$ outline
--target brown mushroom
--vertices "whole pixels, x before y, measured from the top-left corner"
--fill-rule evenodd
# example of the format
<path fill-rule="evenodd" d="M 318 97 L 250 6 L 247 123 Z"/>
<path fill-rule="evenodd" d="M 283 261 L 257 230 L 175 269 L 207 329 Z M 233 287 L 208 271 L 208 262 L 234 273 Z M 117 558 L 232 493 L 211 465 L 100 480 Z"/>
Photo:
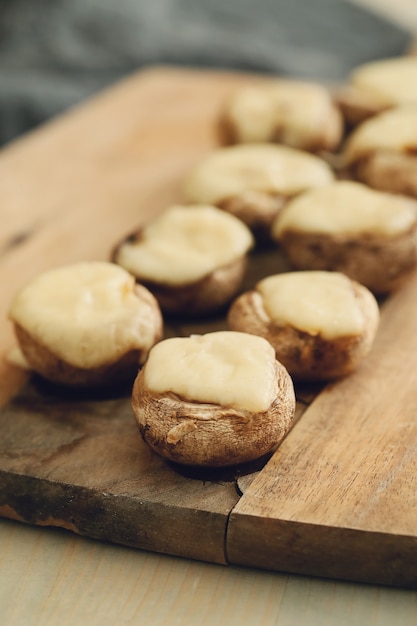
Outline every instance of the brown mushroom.
<path fill-rule="evenodd" d="M 188 317 L 212 313 L 225 306 L 236 294 L 241 286 L 247 268 L 247 254 L 253 244 L 253 237 L 249 230 L 241 221 L 213 206 L 194 205 L 196 206 L 174 206 L 169 208 L 139 231 L 117 246 L 113 257 L 115 262 L 129 271 L 154 294 L 163 312 L 169 314 L 180 314 Z"/>
<path fill-rule="evenodd" d="M 9 317 L 13 322 L 19 346 L 30 368 L 44 378 L 55 383 L 72 386 L 105 386 L 133 382 L 139 367 L 144 362 L 151 347 L 162 338 L 162 316 L 157 301 L 145 287 L 135 284 L 135 279 L 123 269 L 113 264 L 98 262 L 84 262 L 53 269 L 36 277 L 18 292 L 10 308 Z"/>
<path fill-rule="evenodd" d="M 228 315 L 228 325 L 231 330 L 251 333 L 265 338 L 271 343 L 278 359 L 295 379 L 314 381 L 335 379 L 346 375 L 355 370 L 368 353 L 372 345 L 379 324 L 379 310 L 376 300 L 368 289 L 340 273 L 308 271 L 304 272 L 291 272 L 270 276 L 260 281 L 253 290 L 241 294 L 231 305 Z"/>
<path fill-rule="evenodd" d="M 142 437 L 155 452 L 171 461 L 186 465 L 217 467 L 234 465 L 254 460 L 273 450 L 288 432 L 294 417 L 295 399 L 292 381 L 284 366 L 276 361 L 274 351 L 266 339 L 232 331 L 219 331 L 202 335 L 183 338 L 177 337 L 162 341 L 150 351 L 149 358 L 136 379 L 132 394 L 132 406 Z"/>
<path fill-rule="evenodd" d="M 352 178 L 360 181 L 378 190 L 408 195 L 417 199 L 417 103 L 402 106 L 391 109 L 365 121 L 351 134 L 346 143 L 342 156 L 342 166 Z"/>
<path fill-rule="evenodd" d="M 321 85 L 310 82 L 280 79 L 253 82 L 236 91 L 225 105 L 221 117 L 220 123 L 222 135 L 228 143 L 280 143 L 299 149 L 313 152 L 334 151 L 339 144 L 343 133 L 343 121 L 339 109 L 334 102 L 328 89 Z"/>
<path fill-rule="evenodd" d="M 250 228 L 258 241 L 269 240 L 271 225 L 288 200 L 306 189 L 327 184 L 335 178 L 330 166 L 326 162 L 315 155 L 288 147 L 268 144 L 246 144 L 221 148 L 214 151 L 191 170 L 185 181 L 185 195 L 188 202 L 195 203 L 210 203 L 239 218 Z"/>
<path fill-rule="evenodd" d="M 290 202 L 274 223 L 272 233 L 294 268 L 301 270 L 332 270 L 342 272 L 377 294 L 386 294 L 399 287 L 417 267 L 417 202 L 410 198 L 377 191 L 357 182 L 339 181 L 329 186 L 307 192 Z"/>
<path fill-rule="evenodd" d="M 366 119 L 378 114 L 387 109 L 412 102 L 417 103 L 417 56 L 411 55 L 373 61 L 359 66 L 353 71 L 349 77 L 346 85 L 335 91 L 335 98 L 339 105 L 346 121 L 349 126 L 354 127 L 361 123 Z"/>

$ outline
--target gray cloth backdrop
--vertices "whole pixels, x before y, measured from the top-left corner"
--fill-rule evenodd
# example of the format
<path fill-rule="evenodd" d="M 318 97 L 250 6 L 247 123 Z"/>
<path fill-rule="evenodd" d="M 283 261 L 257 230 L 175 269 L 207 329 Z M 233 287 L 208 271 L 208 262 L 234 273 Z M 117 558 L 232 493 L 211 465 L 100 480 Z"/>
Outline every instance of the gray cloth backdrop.
<path fill-rule="evenodd" d="M 4 143 L 142 66 L 161 63 L 191 66 L 248 70 L 336 81 L 343 80 L 354 66 L 370 59 L 401 54 L 410 42 L 409 33 L 345 0 L 41 0 L 0 0 L 0 143 Z"/>

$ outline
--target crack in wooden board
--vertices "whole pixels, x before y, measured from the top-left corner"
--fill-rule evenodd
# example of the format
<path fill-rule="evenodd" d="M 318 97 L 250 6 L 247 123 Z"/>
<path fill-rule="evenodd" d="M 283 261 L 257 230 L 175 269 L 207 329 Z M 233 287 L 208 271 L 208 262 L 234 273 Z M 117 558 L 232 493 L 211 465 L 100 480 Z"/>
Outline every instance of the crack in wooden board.
<path fill-rule="evenodd" d="M 63 398 L 41 389 L 32 383 L 1 411 L 0 428 L 2 434 L 0 472 L 0 512 L 5 516 L 32 524 L 59 526 L 91 537 L 141 548 L 221 563 L 225 562 L 223 549 L 225 526 L 228 514 L 238 499 L 233 480 L 215 481 L 184 476 L 172 466 L 150 451 L 139 435 L 131 412 L 130 397 L 108 398 L 92 401 Z"/>
<path fill-rule="evenodd" d="M 360 368 L 350 376 L 327 387 L 314 401 L 272 458 L 246 489 L 230 517 L 227 540 L 227 554 L 230 562 L 278 570 L 413 588 L 417 588 L 417 400 L 415 370 L 415 356 L 417 352 L 417 276 L 383 304 L 380 328 L 372 351 Z"/>
<path fill-rule="evenodd" d="M 383 324 L 370 359 L 357 374 L 321 392 L 266 466 L 242 468 L 222 476 L 192 476 L 152 456 L 139 437 L 131 415 L 128 397 L 95 399 L 73 398 L 70 403 L 39 387 L 32 378 L 20 392 L 26 377 L 10 365 L 5 356 L 14 343 L 11 327 L 5 320 L 8 304 L 19 287 L 33 275 L 57 265 L 80 260 L 108 259 L 115 243 L 172 202 L 181 202 L 181 180 L 190 167 L 218 143 L 216 120 L 223 103 L 236 87 L 257 78 L 235 73 L 155 68 L 131 77 L 4 149 L 0 155 L 0 200 L 3 218 L 0 270 L 3 297 L 0 303 L 0 400 L 5 405 L 0 412 L 1 449 L 0 460 L 1 515 L 32 523 L 61 525 L 87 535 L 148 549 L 219 562 L 227 562 L 326 576 L 413 586 L 416 580 L 416 399 L 414 378 L 417 330 L 415 326 L 416 287 L 413 281 L 384 305 Z M 283 269 L 281 257 L 259 252 L 253 256 L 245 287 L 252 285 L 257 277 Z M 179 320 L 165 329 L 168 335 L 215 330 L 224 325 L 224 317 L 182 324 Z M 316 394 L 303 392 L 303 410 Z M 27 237 L 33 223 L 40 226 Z"/>
<path fill-rule="evenodd" d="M 94 538 L 150 550 L 207 561 L 226 563 L 224 546 L 228 517 L 239 498 L 236 488 L 236 477 L 255 474 L 266 463 L 266 457 L 244 465 L 229 468 L 211 469 L 182 467 L 167 462 L 152 452 L 140 437 L 133 417 L 129 396 L 87 398 L 43 384 L 35 378 L 0 412 L 0 515 L 35 525 L 57 526 Z"/>

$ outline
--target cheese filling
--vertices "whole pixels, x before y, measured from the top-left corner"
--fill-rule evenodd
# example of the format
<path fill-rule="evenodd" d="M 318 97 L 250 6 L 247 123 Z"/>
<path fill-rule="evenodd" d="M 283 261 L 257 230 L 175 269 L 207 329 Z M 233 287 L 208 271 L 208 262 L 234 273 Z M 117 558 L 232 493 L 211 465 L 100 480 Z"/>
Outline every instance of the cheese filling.
<path fill-rule="evenodd" d="M 9 312 L 10 319 L 20 325 L 35 339 L 63 360 L 77 367 L 88 369 L 100 366 L 118 359 L 131 350 L 138 349 L 149 349 L 154 342 L 155 330 L 155 313 L 147 303 L 139 299 L 134 293 L 135 279 L 123 269 L 111 263 L 93 262 L 72 265 L 52 270 L 37 277 L 19 292 L 13 302 Z"/>
<path fill-rule="evenodd" d="M 385 236 L 395 236 L 405 232 L 415 225 L 417 218 L 417 204 L 411 199 L 380 192 L 373 190 L 362 184 L 346 181 L 309 191 L 291 201 L 277 218 L 273 227 L 273 236 L 278 239 L 286 230 L 295 230 L 303 232 L 322 233 L 331 235 L 340 234 L 351 234 L 356 235 L 367 234 Z"/>
<path fill-rule="evenodd" d="M 190 401 L 218 404 L 222 406 L 258 412 L 266 411 L 277 396 L 278 386 L 275 368 L 275 352 L 271 345 L 263 338 L 239 332 L 229 331 L 219 331 L 185 338 L 178 337 L 167 339 L 154 346 L 150 353 L 144 370 L 145 382 L 148 389 L 156 393 L 173 392 Z"/>
<path fill-rule="evenodd" d="M 311 335 L 320 335 L 324 338 L 330 340 L 340 337 L 359 335 L 363 330 L 365 323 L 364 317 L 354 294 L 350 280 L 343 274 L 336 272 L 314 271 L 299 271 L 270 276 L 259 282 L 256 288 L 263 298 L 264 308 L 271 320 L 280 325 L 289 325 L 307 333 Z"/>
<path fill-rule="evenodd" d="M 347 165 L 352 163 L 372 152 L 379 150 L 383 150 L 408 153 L 406 152 L 411 148 L 417 149 L 417 103 L 400 106 L 380 114 L 365 121 L 355 130 L 347 141 L 344 153 L 344 159 Z"/>
<path fill-rule="evenodd" d="M 331 101 L 327 92 L 319 86 L 295 81 L 280 81 L 274 84 L 249 86 L 239 91 L 229 104 L 229 115 L 236 129 L 239 140 L 243 142 L 265 142 L 269 140 L 277 127 L 284 129 L 284 136 L 290 144 L 296 146 L 314 141 L 322 131 L 322 127 L 331 108 Z"/>
<path fill-rule="evenodd" d="M 335 178 L 329 166 L 321 159 L 311 154 L 285 146 L 262 144 L 243 144 L 216 150 L 192 171 L 186 182 L 185 193 L 190 201 L 215 204 L 225 199 L 230 198 L 248 191 L 255 191 L 271 194 L 293 195 L 305 189 L 330 183 Z"/>
<path fill-rule="evenodd" d="M 253 237 L 250 231 L 240 220 L 221 210 L 211 206 L 177 206 L 169 209 L 142 231 L 139 239 L 122 245 L 118 253 L 117 262 L 140 279 L 175 285 L 195 282 L 219 268 L 227 265 L 245 255 L 253 244 Z"/>
<path fill-rule="evenodd" d="M 356 69 L 350 76 L 350 83 L 354 86 L 374 94 L 379 97 L 383 98 L 387 105 L 393 105 L 410 102 L 417 101 L 417 57 L 411 55 L 402 57 L 367 63 Z"/>

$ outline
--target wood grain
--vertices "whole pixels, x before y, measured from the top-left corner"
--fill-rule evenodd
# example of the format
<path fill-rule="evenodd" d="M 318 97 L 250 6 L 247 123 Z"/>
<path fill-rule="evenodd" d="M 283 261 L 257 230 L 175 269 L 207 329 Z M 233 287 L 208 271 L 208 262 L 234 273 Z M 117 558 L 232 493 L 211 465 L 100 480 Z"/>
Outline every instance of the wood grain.
<path fill-rule="evenodd" d="M 224 538 L 227 516 L 238 499 L 233 480 L 204 480 L 198 475 L 184 475 L 179 468 L 171 466 L 152 453 L 139 436 L 131 413 L 129 397 L 123 395 L 115 398 L 78 398 L 72 393 L 67 395 L 54 389 L 32 383 L 1 412 L 0 515 L 33 524 L 62 527 L 82 535 L 136 547 L 209 561 L 224 563 Z"/>
<path fill-rule="evenodd" d="M 15 342 L 11 327 L 5 320 L 12 297 L 25 282 L 42 271 L 68 262 L 108 259 L 115 244 L 170 203 L 181 201 L 182 180 L 190 166 L 217 144 L 215 119 L 225 97 L 248 77 L 225 73 L 201 73 L 192 71 L 159 68 L 138 73 L 0 151 L 0 203 L 2 214 L 2 227 L 0 235 L 0 279 L 2 287 L 2 298 L 0 302 L 0 404 L 5 402 L 26 381 L 21 371 L 9 365 L 6 356 Z"/>
<path fill-rule="evenodd" d="M 139 439 L 130 410 L 129 390 L 117 397 L 81 397 L 48 388 L 10 364 L 6 357 L 15 340 L 5 314 L 15 291 L 30 277 L 47 268 L 77 260 L 108 259 L 115 243 L 168 205 L 181 200 L 181 183 L 189 167 L 217 144 L 217 116 L 226 96 L 250 77 L 244 75 L 161 68 L 137 74 L 3 151 L 0 157 L 0 202 L 6 218 L 0 240 L 0 278 L 3 290 L 0 312 L 0 401 L 0 514 L 36 525 L 58 525 L 78 533 L 141 548 L 205 560 L 411 587 L 417 582 L 416 455 L 417 431 L 413 368 L 417 346 L 417 283 L 414 279 L 384 305 L 382 324 L 373 353 L 355 375 L 327 388 L 297 388 L 297 424 L 270 461 L 214 474 L 185 472 L 154 457 Z M 245 288 L 261 277 L 285 268 L 285 263 L 277 251 L 254 252 Z M 165 325 L 166 335 L 211 331 L 225 326 L 224 316 L 185 324 L 178 322 Z"/>
<path fill-rule="evenodd" d="M 40 384 L 9 362 L 6 356 L 15 342 L 6 314 L 13 294 L 34 274 L 61 264 L 78 260 L 109 259 L 116 243 L 169 204 L 181 201 L 181 181 L 191 164 L 217 144 L 217 116 L 226 96 L 248 77 L 225 73 L 206 73 L 163 68 L 141 72 L 5 149 L 0 156 L 0 201 L 5 218 L 0 240 L 0 277 L 3 287 L 0 332 L 1 345 L 0 394 L 4 406 L 0 414 L 0 512 L 3 516 L 38 525 L 60 526 L 84 535 L 136 547 L 225 564 L 224 545 L 228 516 L 239 497 L 234 471 L 211 475 L 185 474 L 153 455 L 141 440 L 130 407 L 130 388 L 118 398 L 82 398 Z M 165 325 L 165 336 L 213 330 L 225 326 L 223 316 L 188 325 Z M 269 270 L 262 255 L 258 255 L 247 276 L 247 285 Z M 239 471 L 239 476 L 259 468 L 259 463 Z"/>
<path fill-rule="evenodd" d="M 232 562 L 325 576 L 417 587 L 417 400 L 413 359 L 417 351 L 417 277 L 401 289 L 383 306 L 381 326 L 372 353 L 357 372 L 342 381 L 327 387 L 305 412 L 302 419 L 268 464 L 247 489 L 231 515 L 228 531 L 228 557 Z"/>
<path fill-rule="evenodd" d="M 218 563 L 226 564 L 225 539 L 229 515 L 239 498 L 242 484 L 247 485 L 266 462 L 267 457 L 245 465 L 216 470 L 185 468 L 165 461 L 152 452 L 141 439 L 132 412 L 129 385 L 112 395 L 62 389 L 33 377 L 0 411 L 0 515 L 31 524 L 43 526 L 57 526 L 90 537 L 143 549 Z M 173 325 L 165 322 L 165 336 L 182 335 L 205 332 L 226 327 L 224 315 L 220 315 L 211 319 Z M 253 256 L 246 280 L 247 286 L 270 271 L 271 254 L 260 253 Z M 314 395 L 314 390 L 303 389 L 297 404 L 297 421 L 303 413 Z M 279 260 L 273 256 L 272 261 L 275 268 Z"/>

